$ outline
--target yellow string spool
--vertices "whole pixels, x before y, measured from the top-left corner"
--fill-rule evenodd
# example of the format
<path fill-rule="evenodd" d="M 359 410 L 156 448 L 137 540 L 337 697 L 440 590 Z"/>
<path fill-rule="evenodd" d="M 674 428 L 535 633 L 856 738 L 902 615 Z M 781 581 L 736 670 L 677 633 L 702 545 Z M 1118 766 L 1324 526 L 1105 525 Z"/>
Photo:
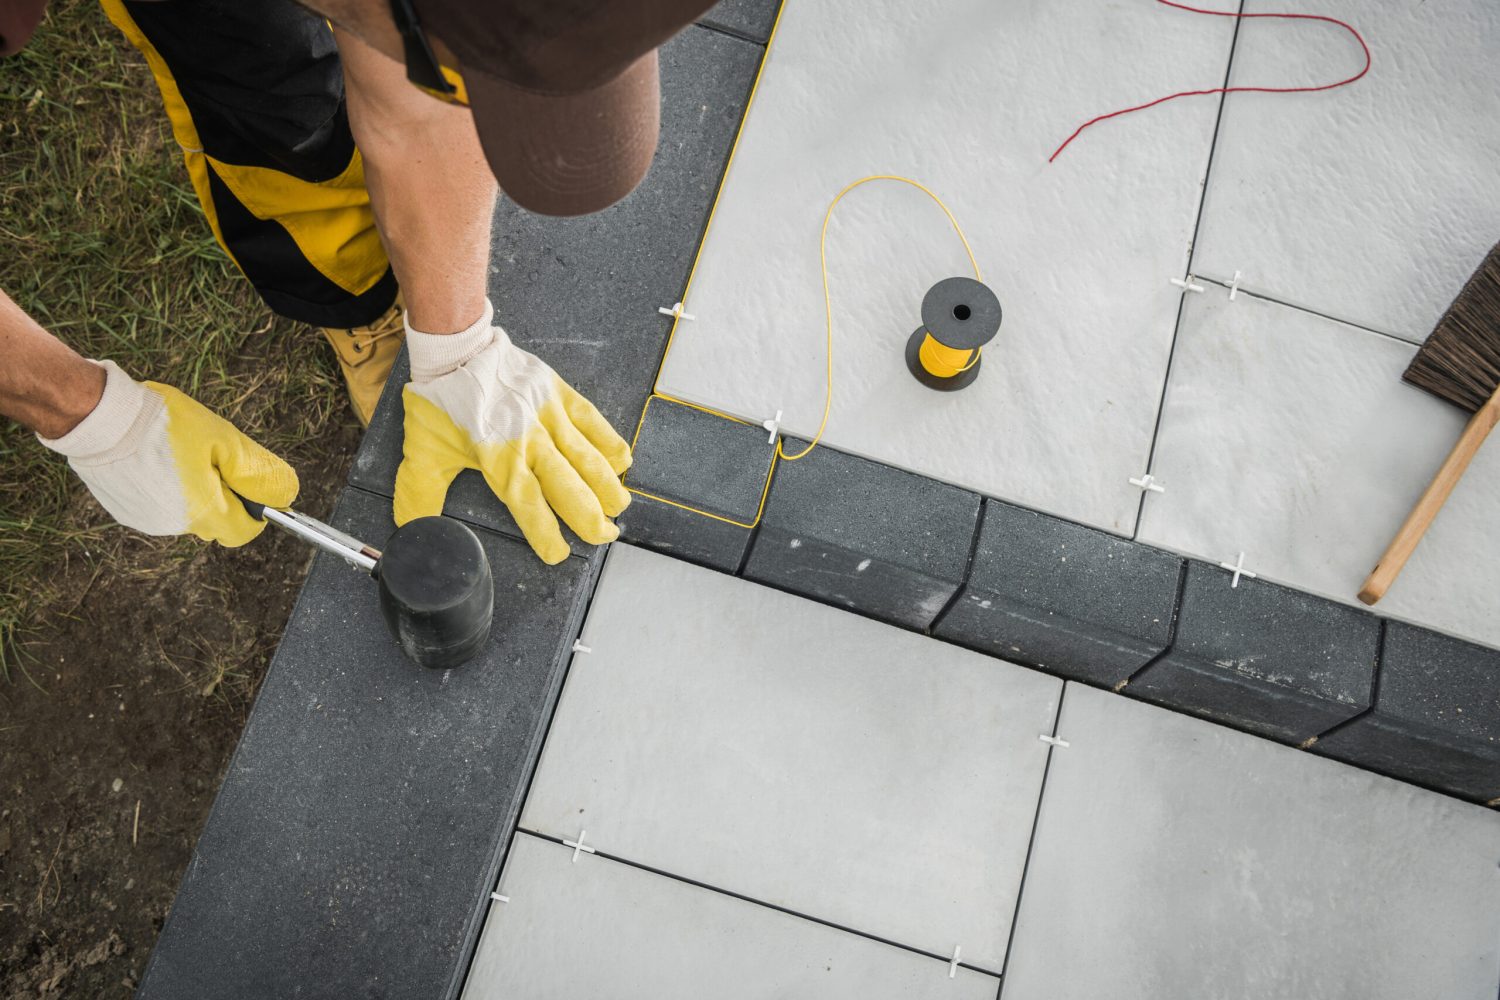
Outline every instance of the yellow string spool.
<path fill-rule="evenodd" d="M 974 252 L 956 217 L 940 197 L 920 181 L 899 175 L 877 174 L 863 177 L 849 183 L 837 193 L 826 209 L 819 238 L 822 287 L 825 306 L 825 357 L 826 389 L 822 416 L 817 432 L 805 447 L 793 454 L 784 451 L 784 440 L 777 440 L 755 516 L 749 521 L 738 520 L 638 489 L 626 482 L 626 488 L 632 493 L 674 508 L 740 528 L 753 529 L 761 522 L 778 461 L 794 462 L 807 456 L 820 444 L 831 413 L 834 383 L 833 344 L 833 308 L 829 282 L 827 252 L 827 233 L 835 208 L 853 190 L 869 183 L 883 181 L 905 184 L 921 192 L 941 210 L 960 241 L 977 280 L 981 274 Z M 631 441 L 632 451 L 638 446 L 652 400 L 657 399 L 694 409 L 731 422 L 752 426 L 755 422 L 663 393 L 654 388 L 643 409 Z M 949 378 L 928 374 L 918 359 L 922 338 L 914 336 L 914 342 L 908 345 L 907 362 L 919 379 L 935 379 L 937 389 L 968 371 L 977 371 L 979 359 L 977 346 L 972 353 L 973 357 L 957 374 Z M 679 315 L 674 320 L 657 372 L 657 385 L 682 321 Z M 686 301 L 701 257 L 701 244 L 681 300 Z M 949 348 L 935 339 L 928 358 L 941 359 Z M 708 217 L 710 228 L 717 210 L 722 186 Z M 752 105 L 761 78 L 758 74 L 749 99 Z M 729 158 L 732 165 L 739 140 L 737 136 Z M 942 371 L 943 361 L 931 362 Z M 997 299 L 995 325 L 999 323 Z M 918 334 L 927 334 L 925 327 Z"/>
<path fill-rule="evenodd" d="M 932 375 L 943 378 L 951 378 L 969 369 L 977 360 L 980 355 L 978 351 L 963 350 L 947 347 L 936 340 L 930 332 L 926 332 L 919 348 L 919 360 L 923 368 Z"/>
<path fill-rule="evenodd" d="M 923 385 L 942 391 L 955 391 L 971 384 L 979 375 L 982 349 L 998 332 L 1002 316 L 1001 306 L 993 291 L 980 281 L 965 277 L 953 277 L 937 282 L 924 297 L 921 310 L 922 324 L 909 338 L 906 347 L 906 359 L 909 370 Z"/>

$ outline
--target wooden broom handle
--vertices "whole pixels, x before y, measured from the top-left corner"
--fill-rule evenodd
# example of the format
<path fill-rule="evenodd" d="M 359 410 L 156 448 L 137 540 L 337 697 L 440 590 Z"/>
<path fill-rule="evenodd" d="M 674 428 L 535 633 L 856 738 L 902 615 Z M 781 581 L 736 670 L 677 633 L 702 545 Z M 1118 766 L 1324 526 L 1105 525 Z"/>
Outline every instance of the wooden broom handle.
<path fill-rule="evenodd" d="M 1475 412 L 1461 436 L 1367 578 L 1357 597 L 1366 604 L 1371 606 L 1381 599 L 1399 574 L 1482 444 L 1500 419 L 1500 388 L 1485 405 Z"/>

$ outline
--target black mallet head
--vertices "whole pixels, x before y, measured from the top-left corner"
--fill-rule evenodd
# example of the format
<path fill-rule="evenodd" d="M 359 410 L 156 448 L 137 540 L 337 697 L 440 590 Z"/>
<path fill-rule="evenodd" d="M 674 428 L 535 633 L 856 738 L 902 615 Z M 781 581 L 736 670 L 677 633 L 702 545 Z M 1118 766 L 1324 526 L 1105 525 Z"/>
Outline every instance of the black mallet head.
<path fill-rule="evenodd" d="M 470 529 L 458 521 L 443 517 L 422 517 L 402 525 L 390 537 L 372 573 L 378 581 L 380 605 L 387 624 L 405 655 L 421 666 L 437 669 L 452 668 L 469 660 L 486 644 L 493 621 L 494 587 L 489 561 L 478 539 Z"/>
<path fill-rule="evenodd" d="M 437 669 L 451 668 L 470 660 L 487 642 L 493 618 L 494 584 L 487 557 L 475 533 L 458 521 L 442 517 L 420 517 L 398 528 L 390 537 L 384 553 L 313 518 L 293 510 L 272 508 L 241 497 L 249 516 L 277 524 L 282 529 L 370 574 L 378 581 L 379 603 L 391 633 L 406 656 L 419 665 Z"/>

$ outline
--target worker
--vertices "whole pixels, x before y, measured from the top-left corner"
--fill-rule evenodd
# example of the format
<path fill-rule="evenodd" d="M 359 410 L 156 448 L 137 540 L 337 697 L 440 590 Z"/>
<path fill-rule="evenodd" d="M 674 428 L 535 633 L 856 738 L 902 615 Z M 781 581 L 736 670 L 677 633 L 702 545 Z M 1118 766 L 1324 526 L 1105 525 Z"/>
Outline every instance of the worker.
<path fill-rule="evenodd" d="M 628 194 L 645 174 L 656 146 L 661 111 L 656 48 L 711 5 L 706 0 L 331 0 L 101 0 L 107 16 L 143 54 L 156 80 L 191 180 L 216 239 L 273 312 L 321 329 L 338 356 L 358 420 L 366 425 L 404 339 L 412 378 L 403 388 L 406 436 L 394 493 L 395 522 L 440 513 L 450 482 L 465 467 L 479 470 L 543 562 L 559 563 L 570 553 L 557 517 L 589 544 L 617 538 L 613 519 L 630 501 L 620 478 L 631 461 L 629 446 L 592 405 L 540 359 L 511 343 L 486 294 L 492 216 L 499 189 L 524 209 L 553 216 L 597 212 Z M 248 543 L 265 525 L 247 514 L 236 494 L 276 508 L 291 505 L 299 487 L 292 468 L 176 388 L 137 379 L 111 361 L 86 360 L 46 331 L 0 289 L 0 413 L 21 423 L 66 459 L 102 506 L 121 524 L 155 535 L 190 533 L 231 546 Z M 0 0 L 0 57 L 20 50 L 42 19 L 46 0 Z"/>

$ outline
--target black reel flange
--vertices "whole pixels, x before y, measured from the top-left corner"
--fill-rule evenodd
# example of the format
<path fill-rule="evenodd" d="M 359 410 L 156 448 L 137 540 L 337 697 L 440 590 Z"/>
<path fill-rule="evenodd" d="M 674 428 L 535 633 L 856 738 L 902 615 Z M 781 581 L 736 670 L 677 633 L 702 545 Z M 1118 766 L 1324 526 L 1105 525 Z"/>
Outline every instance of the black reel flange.
<path fill-rule="evenodd" d="M 972 278 L 956 276 L 939 281 L 925 294 L 921 308 L 922 324 L 906 342 L 905 357 L 909 371 L 921 384 L 940 391 L 954 391 L 967 387 L 977 379 L 982 363 L 982 357 L 975 357 L 967 367 L 953 374 L 941 374 L 926 367 L 921 356 L 922 346 L 929 335 L 943 347 L 958 351 L 978 351 L 995 337 L 1002 322 L 1002 310 L 997 296 L 988 286 Z"/>

